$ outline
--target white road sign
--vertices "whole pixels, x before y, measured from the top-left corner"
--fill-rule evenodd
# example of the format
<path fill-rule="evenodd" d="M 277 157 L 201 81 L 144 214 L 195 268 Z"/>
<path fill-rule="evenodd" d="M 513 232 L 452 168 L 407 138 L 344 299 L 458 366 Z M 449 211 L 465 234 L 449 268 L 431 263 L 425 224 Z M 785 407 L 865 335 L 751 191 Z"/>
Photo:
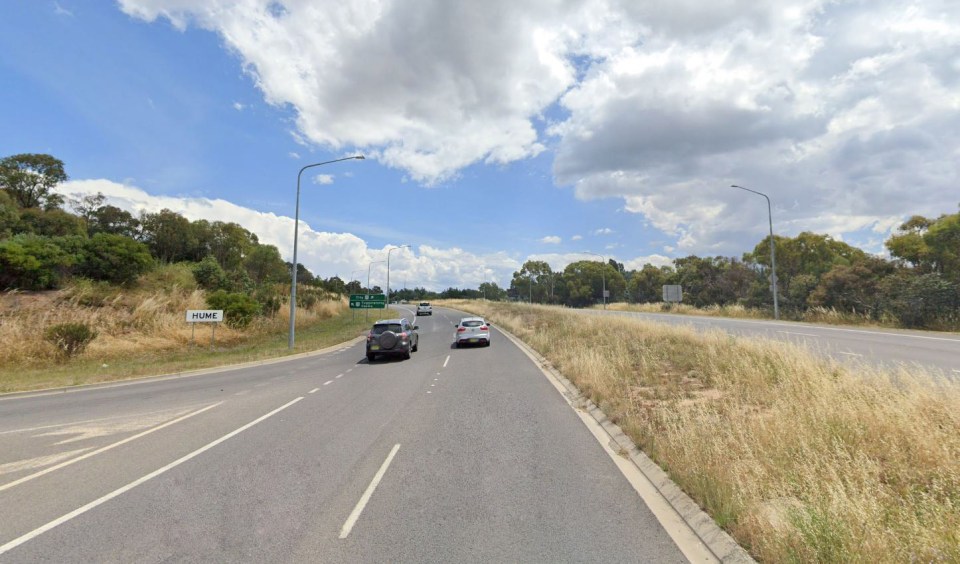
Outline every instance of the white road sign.
<path fill-rule="evenodd" d="M 224 315 L 223 310 L 186 310 L 186 320 L 188 323 L 207 322 L 223 322 Z"/>

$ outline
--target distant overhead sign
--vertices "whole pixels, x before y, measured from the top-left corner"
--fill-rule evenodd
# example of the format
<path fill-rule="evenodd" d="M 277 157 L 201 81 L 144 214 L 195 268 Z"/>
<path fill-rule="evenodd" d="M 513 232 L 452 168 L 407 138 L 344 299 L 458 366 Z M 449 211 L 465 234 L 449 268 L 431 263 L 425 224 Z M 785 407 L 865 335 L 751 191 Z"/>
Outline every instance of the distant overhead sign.
<path fill-rule="evenodd" d="M 223 322 L 224 318 L 224 314 L 223 310 L 186 310 L 186 322 L 190 323 L 205 322 Z"/>
<path fill-rule="evenodd" d="M 355 295 L 351 295 L 349 302 L 351 309 L 384 309 L 386 306 L 386 296 L 383 294 L 359 294 Z"/>
<path fill-rule="evenodd" d="M 673 303 L 678 303 L 682 301 L 682 287 L 679 285 L 663 285 L 662 288 L 664 302 Z"/>

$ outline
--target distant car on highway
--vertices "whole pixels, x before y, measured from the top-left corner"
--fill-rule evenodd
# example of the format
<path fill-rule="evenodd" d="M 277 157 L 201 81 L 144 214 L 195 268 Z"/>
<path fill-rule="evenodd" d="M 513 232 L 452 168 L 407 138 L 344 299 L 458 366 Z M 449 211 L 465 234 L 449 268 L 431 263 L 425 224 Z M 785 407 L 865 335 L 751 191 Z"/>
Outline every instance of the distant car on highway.
<path fill-rule="evenodd" d="M 412 324 L 403 318 L 376 321 L 368 334 L 366 342 L 366 356 L 369 362 L 375 360 L 377 355 L 398 355 L 408 360 L 413 352 L 418 351 L 418 326 Z"/>
<path fill-rule="evenodd" d="M 432 315 L 432 305 L 428 302 L 420 302 L 417 307 L 416 316 L 425 315 Z"/>
<path fill-rule="evenodd" d="M 466 317 L 461 319 L 457 326 L 455 336 L 455 345 L 457 348 L 467 344 L 475 344 L 485 346 L 489 346 L 491 342 L 490 324 L 481 317 Z"/>

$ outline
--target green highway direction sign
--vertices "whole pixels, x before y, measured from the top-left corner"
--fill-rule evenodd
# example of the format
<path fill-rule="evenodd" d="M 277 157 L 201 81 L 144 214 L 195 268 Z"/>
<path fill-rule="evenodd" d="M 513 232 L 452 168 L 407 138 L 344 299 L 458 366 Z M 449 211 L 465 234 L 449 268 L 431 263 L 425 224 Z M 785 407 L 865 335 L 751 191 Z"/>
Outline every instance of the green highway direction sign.
<path fill-rule="evenodd" d="M 350 296 L 349 305 L 351 309 L 384 309 L 386 306 L 386 296 L 383 294 L 357 294 Z"/>

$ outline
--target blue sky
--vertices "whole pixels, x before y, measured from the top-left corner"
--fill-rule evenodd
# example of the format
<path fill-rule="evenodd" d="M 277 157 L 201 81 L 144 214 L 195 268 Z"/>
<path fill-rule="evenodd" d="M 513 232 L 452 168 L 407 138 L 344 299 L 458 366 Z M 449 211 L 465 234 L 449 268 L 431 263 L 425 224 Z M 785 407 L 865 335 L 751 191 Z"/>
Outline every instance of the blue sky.
<path fill-rule="evenodd" d="M 879 253 L 892 228 L 912 213 L 931 215 L 955 212 L 960 102 L 960 14 L 951 2 L 847 4 L 787 1 L 777 9 L 737 1 L 700 11 L 692 0 L 649 3 L 649 10 L 627 1 L 574 2 L 559 10 L 549 1 L 489 3 L 479 16 L 472 5 L 422 1 L 415 10 L 378 0 L 350 3 L 124 0 L 117 2 L 5 2 L 0 27 L 0 154 L 47 152 L 65 161 L 71 181 L 61 188 L 67 194 L 103 192 L 116 204 L 134 211 L 169 207 L 189 217 L 238 221 L 290 258 L 296 174 L 303 165 L 363 152 L 367 158 L 307 170 L 302 184 L 300 261 L 322 277 L 362 272 L 391 245 L 412 245 L 391 255 L 392 277 L 431 288 L 474 287 L 484 278 L 508 285 L 510 276 L 527 258 L 546 259 L 557 269 L 594 251 L 636 267 L 690 254 L 738 256 L 755 246 L 767 229 L 764 200 L 727 187 L 733 182 L 765 191 L 773 198 L 775 231 L 789 235 L 812 229 Z"/>

